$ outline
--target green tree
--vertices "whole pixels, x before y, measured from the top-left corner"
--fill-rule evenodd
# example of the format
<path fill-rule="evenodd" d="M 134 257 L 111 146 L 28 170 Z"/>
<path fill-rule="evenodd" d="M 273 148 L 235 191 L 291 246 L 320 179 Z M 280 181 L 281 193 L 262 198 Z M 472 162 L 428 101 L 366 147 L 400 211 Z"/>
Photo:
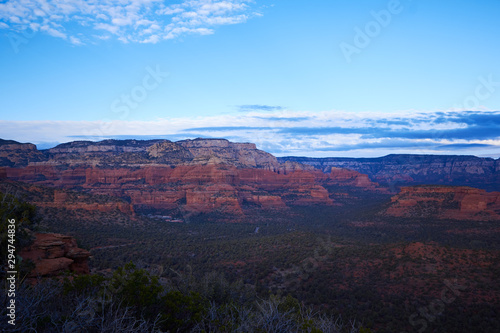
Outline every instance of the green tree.
<path fill-rule="evenodd" d="M 32 269 L 31 263 L 23 262 L 21 257 L 19 257 L 19 253 L 22 248 L 30 244 L 33 240 L 29 228 L 33 228 L 37 219 L 36 210 L 35 206 L 22 201 L 14 196 L 9 194 L 0 192 L 0 245 L 1 243 L 0 254 L 2 265 L 6 264 L 5 260 L 8 258 L 9 248 L 12 250 L 14 248 L 6 246 L 9 244 L 14 246 L 16 255 L 15 259 L 17 271 L 23 276 Z M 10 226 L 15 225 L 15 229 Z"/>

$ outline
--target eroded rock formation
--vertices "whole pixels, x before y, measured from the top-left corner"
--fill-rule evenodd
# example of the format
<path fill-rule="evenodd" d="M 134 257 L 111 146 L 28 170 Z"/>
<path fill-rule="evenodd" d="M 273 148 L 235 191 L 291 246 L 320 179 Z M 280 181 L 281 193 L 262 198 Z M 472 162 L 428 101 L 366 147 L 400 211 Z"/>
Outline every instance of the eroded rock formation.
<path fill-rule="evenodd" d="M 385 214 L 398 217 L 430 217 L 442 219 L 459 219 L 482 220 L 491 220 L 500 221 L 500 192 L 488 192 L 479 189 L 468 187 L 438 186 L 414 186 L 412 187 L 403 187 L 398 195 L 392 197 L 390 206 L 385 212 Z"/>
<path fill-rule="evenodd" d="M 30 143 L 21 143 L 14 141 L 10 140 L 6 140 L 0 139 L 0 165 L 5 166 L 22 166 L 26 165 L 31 162 L 36 162 L 41 161 L 45 159 L 44 155 L 39 151 L 37 149 L 35 145 Z"/>
<path fill-rule="evenodd" d="M 375 190 L 379 187 L 379 184 L 371 181 L 368 175 L 359 173 L 357 171 L 341 168 L 332 167 L 329 177 L 329 182 L 345 186 L 351 186 L 358 187 Z"/>
<path fill-rule="evenodd" d="M 117 210 L 124 212 L 142 209 L 172 210 L 181 207 L 189 212 L 220 212 L 241 216 L 246 208 L 282 209 L 287 206 L 316 204 L 331 205 L 333 201 L 325 185 L 352 186 L 369 190 L 380 190 L 378 184 L 371 182 L 367 176 L 355 171 L 336 168 L 328 175 L 310 166 L 290 161 L 280 164 L 274 156 L 257 149 L 253 143 L 233 143 L 223 139 L 197 139 L 172 142 L 165 140 L 140 141 L 136 140 L 107 140 L 99 142 L 79 141 L 63 144 L 44 152 L 45 160 L 27 163 L 24 167 L 0 167 L 0 176 L 13 180 L 39 185 L 113 196 L 126 199 L 127 203 L 110 201 L 102 203 L 69 200 L 65 192 L 55 192 L 54 198 L 36 202 L 38 206 L 107 211 Z"/>
<path fill-rule="evenodd" d="M 73 237 L 59 234 L 49 233 L 36 233 L 34 243 L 20 251 L 20 256 L 25 260 L 32 260 L 36 267 L 28 274 L 28 278 L 47 277 L 56 276 L 66 271 L 73 272 L 77 274 L 89 274 L 88 259 L 91 254 L 87 251 L 78 247 L 76 241 Z"/>

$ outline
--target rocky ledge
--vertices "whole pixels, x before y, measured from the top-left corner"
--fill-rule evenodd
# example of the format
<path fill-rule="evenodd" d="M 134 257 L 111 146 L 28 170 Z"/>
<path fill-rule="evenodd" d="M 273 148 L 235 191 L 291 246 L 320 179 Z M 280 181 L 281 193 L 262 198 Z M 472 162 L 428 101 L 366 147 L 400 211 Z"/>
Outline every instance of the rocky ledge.
<path fill-rule="evenodd" d="M 35 145 L 30 143 L 21 143 L 11 140 L 6 140 L 0 139 L 0 165 L 5 166 L 22 166 L 26 165 L 30 162 L 38 162 L 44 160 L 44 155 L 39 151 L 37 149 Z"/>
<path fill-rule="evenodd" d="M 87 251 L 78 247 L 76 241 L 73 237 L 65 235 L 52 233 L 36 233 L 34 243 L 20 251 L 20 256 L 25 260 L 30 260 L 34 262 L 35 267 L 27 277 L 35 280 L 38 277 L 51 277 L 59 275 L 63 272 L 68 271 L 78 274 L 89 274 L 88 259 L 91 254 Z"/>
<path fill-rule="evenodd" d="M 462 186 L 414 186 L 410 187 L 403 187 L 398 195 L 391 198 L 391 203 L 388 209 L 384 211 L 384 214 L 397 217 L 416 217 L 425 218 L 430 217 L 442 219 L 450 219 L 488 221 L 500 221 L 500 192 L 487 192 L 484 190 Z"/>

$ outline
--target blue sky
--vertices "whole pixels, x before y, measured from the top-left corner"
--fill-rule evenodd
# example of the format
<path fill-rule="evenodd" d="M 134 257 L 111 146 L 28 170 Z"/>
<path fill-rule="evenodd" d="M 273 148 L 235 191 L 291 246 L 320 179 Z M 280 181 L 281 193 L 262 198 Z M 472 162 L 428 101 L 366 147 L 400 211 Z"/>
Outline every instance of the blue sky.
<path fill-rule="evenodd" d="M 0 2 L 0 138 L 36 143 L 42 149 L 63 142 L 86 139 L 163 137 L 172 140 L 199 137 L 224 137 L 231 140 L 256 142 L 259 148 L 278 155 L 371 157 L 394 153 L 465 154 L 500 157 L 500 28 L 497 22 L 500 15 L 500 1 L 489 0 L 448 2 L 425 0 L 356 1 L 228 0 L 224 1 L 208 0 L 162 1 L 155 0 L 51 1 L 20 0 Z"/>

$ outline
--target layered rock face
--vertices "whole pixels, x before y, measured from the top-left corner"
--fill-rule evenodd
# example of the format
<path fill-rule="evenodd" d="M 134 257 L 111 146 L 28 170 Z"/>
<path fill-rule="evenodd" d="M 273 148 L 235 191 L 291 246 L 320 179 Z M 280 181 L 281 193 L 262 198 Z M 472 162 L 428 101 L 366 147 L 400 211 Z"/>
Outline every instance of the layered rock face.
<path fill-rule="evenodd" d="M 46 158 L 44 165 L 63 165 L 72 167 L 83 166 L 90 166 L 113 167 L 125 166 L 129 167 L 138 166 L 149 164 L 180 164 L 191 161 L 193 157 L 189 152 L 181 146 L 173 142 L 166 140 L 150 140 L 146 141 L 138 140 L 105 140 L 100 142 L 82 141 L 78 141 L 62 144 L 50 149 L 45 152 Z"/>
<path fill-rule="evenodd" d="M 441 184 L 461 186 L 470 186 L 492 191 L 500 191 L 500 159 L 482 158 L 471 156 L 414 155 L 390 155 L 379 158 L 318 158 L 286 157 L 278 158 L 279 162 L 292 161 L 310 165 L 327 173 L 334 167 L 346 168 L 366 174 L 374 181 L 387 185 Z"/>
<path fill-rule="evenodd" d="M 416 186 L 412 187 L 403 187 L 398 195 L 391 198 L 391 205 L 384 213 L 388 215 L 399 217 L 430 217 L 444 219 L 456 219 L 485 220 L 500 221 L 500 192 L 488 192 L 478 189 L 469 187 L 437 186 Z"/>
<path fill-rule="evenodd" d="M 129 215 L 136 215 L 132 205 L 121 198 L 94 195 L 77 191 L 63 190 L 50 187 L 46 187 L 34 186 L 37 182 L 17 182 L 6 179 L 0 179 L 0 192 L 13 193 L 19 193 L 29 202 L 39 207 L 46 207 L 70 210 L 80 210 L 95 211 L 107 213 L 114 212 L 120 212 Z M 51 183 L 43 180 L 41 183 L 51 185 Z"/>
<path fill-rule="evenodd" d="M 35 267 L 28 276 L 30 278 L 56 276 L 63 272 L 68 271 L 78 274 L 89 274 L 88 259 L 90 255 L 88 251 L 78 248 L 76 241 L 73 237 L 64 235 L 51 233 L 47 234 L 38 233 L 33 244 L 25 248 L 20 252 L 20 256 L 25 260 L 30 260 L 34 262 Z"/>
<path fill-rule="evenodd" d="M 78 141 L 58 146 L 45 152 L 45 160 L 29 163 L 23 167 L 0 167 L 0 177 L 33 184 L 114 196 L 126 199 L 130 204 L 122 202 L 86 203 L 81 200 L 69 200 L 65 192 L 55 192 L 54 198 L 35 203 L 41 206 L 106 211 L 119 210 L 123 212 L 152 209 L 161 210 L 172 210 L 181 207 L 189 212 L 222 212 L 226 214 L 243 215 L 245 209 L 258 207 L 268 209 L 281 209 L 287 206 L 317 204 L 332 205 L 333 201 L 324 185 L 353 186 L 370 190 L 379 190 L 378 184 L 371 182 L 367 176 L 355 171 L 335 168 L 328 176 L 310 166 L 290 161 L 280 164 L 274 156 L 257 149 L 253 143 L 234 143 L 220 139 L 198 139 L 173 142 L 166 140 L 152 140 L 148 141 L 126 140 L 122 141 L 108 140 L 97 142 Z"/>
<path fill-rule="evenodd" d="M 59 173 L 55 167 L 6 168 L 5 173 L 9 179 L 40 185 L 56 186 L 68 189 L 81 189 L 94 194 L 105 194 L 129 199 L 131 203 L 111 202 L 100 204 L 93 202 L 87 204 L 76 199 L 68 200 L 66 192 L 55 190 L 54 199 L 36 203 L 37 205 L 49 207 L 64 207 L 70 209 L 93 209 L 103 211 L 118 209 L 123 212 L 131 211 L 131 206 L 137 208 L 174 209 L 182 204 L 187 211 L 202 212 L 210 212 L 217 211 L 240 215 L 244 204 L 251 204 L 266 208 L 282 208 L 288 205 L 315 204 L 333 204 L 328 192 L 320 182 L 331 179 L 320 172 L 296 171 L 286 174 L 259 169 L 241 169 L 223 164 L 221 165 L 182 165 L 174 168 L 165 166 L 146 166 L 136 169 L 121 168 L 117 169 L 91 168 L 66 170 Z"/>
<path fill-rule="evenodd" d="M 26 165 L 31 162 L 41 161 L 45 159 L 44 155 L 39 151 L 37 149 L 35 145 L 29 143 L 25 143 L 25 144 L 10 140 L 6 140 L 0 139 L 0 165 L 5 166 L 22 166 Z"/>
<path fill-rule="evenodd" d="M 29 167 L 36 173 L 37 168 L 54 167 L 56 172 L 64 172 L 69 175 L 68 169 L 88 167 L 113 168 L 139 168 L 148 165 L 153 166 L 208 165 L 224 164 L 234 166 L 238 168 L 256 168 L 285 174 L 296 171 L 315 170 L 313 166 L 293 161 L 278 162 L 276 157 L 266 152 L 257 149 L 254 143 L 234 143 L 224 139 L 199 139 L 174 142 L 167 140 L 106 140 L 98 142 L 86 141 L 76 141 L 59 145 L 48 150 L 38 151 L 35 145 L 28 143 L 22 143 L 0 139 L 0 167 Z"/>
<path fill-rule="evenodd" d="M 106 140 L 98 142 L 82 141 L 77 141 L 59 145 L 44 152 L 44 159 L 40 159 L 42 165 L 64 165 L 72 167 L 85 166 L 117 167 L 122 166 L 129 167 L 160 164 L 173 166 L 184 165 L 228 164 L 241 168 L 256 168 L 275 171 L 280 170 L 280 164 L 273 155 L 257 149 L 254 143 L 233 143 L 223 139 L 196 139 L 173 142 L 166 140 Z M 25 162 L 24 166 L 29 165 Z"/>
<path fill-rule="evenodd" d="M 255 144 L 251 143 L 233 143 L 223 139 L 198 139 L 194 140 L 183 140 L 176 143 L 185 148 L 192 154 L 194 158 L 192 164 L 229 164 L 239 167 L 252 168 L 256 168 L 275 171 L 280 169 L 280 165 L 277 160 L 273 155 L 257 149 Z"/>
<path fill-rule="evenodd" d="M 375 190 L 380 189 L 378 190 L 384 191 L 379 188 L 379 184 L 371 181 L 368 176 L 369 175 L 359 173 L 359 172 L 352 170 L 334 167 L 332 167 L 330 172 L 329 179 L 329 183 L 333 183 L 345 186 L 350 186 L 359 187 L 367 189 Z"/>
<path fill-rule="evenodd" d="M 132 205 L 126 202 L 108 200 L 105 202 L 85 202 L 81 196 L 72 197 L 74 196 L 65 191 L 58 191 L 57 189 L 54 193 L 54 198 L 52 201 L 48 200 L 40 201 L 33 201 L 32 203 L 40 207 L 64 208 L 70 210 L 76 210 L 81 209 L 91 211 L 98 211 L 107 213 L 108 212 L 119 211 L 123 213 L 134 215 L 134 210 Z"/>

